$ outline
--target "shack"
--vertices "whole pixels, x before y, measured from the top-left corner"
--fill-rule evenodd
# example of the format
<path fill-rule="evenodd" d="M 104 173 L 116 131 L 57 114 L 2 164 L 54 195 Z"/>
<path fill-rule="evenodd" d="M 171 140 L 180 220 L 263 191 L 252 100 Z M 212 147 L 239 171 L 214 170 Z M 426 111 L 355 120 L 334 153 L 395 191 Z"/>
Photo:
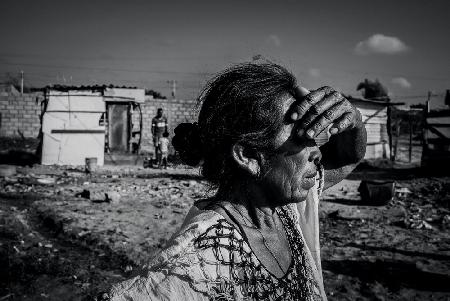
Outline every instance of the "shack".
<path fill-rule="evenodd" d="M 361 113 L 363 122 L 367 132 L 367 145 L 365 157 L 364 159 L 391 158 L 392 137 L 390 129 L 391 119 L 391 106 L 401 105 L 404 103 L 396 103 L 356 98 L 352 97 L 348 97 L 349 101 L 356 106 Z"/>
<path fill-rule="evenodd" d="M 450 166 L 450 109 L 437 110 L 429 111 L 425 108 L 424 127 L 424 137 L 421 165 L 426 168 L 436 168 L 442 171 L 447 171 Z"/>
<path fill-rule="evenodd" d="M 136 113 L 140 115 L 139 104 L 144 102 L 145 89 L 129 88 L 123 88 L 100 86 L 78 87 L 57 86 L 46 88 L 43 106 L 43 111 L 41 119 L 42 153 L 41 163 L 45 165 L 84 165 L 86 158 L 95 158 L 99 166 L 103 165 L 105 152 L 131 152 L 133 141 L 139 147 L 142 125 L 142 116 L 139 120 L 141 125 L 133 125 L 132 113 Z"/>

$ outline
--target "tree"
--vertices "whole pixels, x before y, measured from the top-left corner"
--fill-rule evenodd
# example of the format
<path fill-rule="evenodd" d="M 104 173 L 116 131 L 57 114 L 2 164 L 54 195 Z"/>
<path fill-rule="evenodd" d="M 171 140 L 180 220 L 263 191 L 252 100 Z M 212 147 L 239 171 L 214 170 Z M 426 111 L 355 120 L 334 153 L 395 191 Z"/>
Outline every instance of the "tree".
<path fill-rule="evenodd" d="M 5 74 L 5 78 L 4 83 L 7 84 L 14 86 L 19 92 L 21 89 L 21 81 L 20 74 L 14 75 L 14 74 L 10 72 L 6 72 Z M 23 90 L 24 93 L 28 93 L 33 91 L 31 90 L 34 88 L 24 85 Z"/>
<path fill-rule="evenodd" d="M 18 75 L 13 75 L 12 73 L 8 72 L 6 72 L 5 75 L 5 79 L 4 83 L 7 84 L 13 85 L 14 87 L 20 91 L 20 76 Z"/>
<path fill-rule="evenodd" d="M 375 100 L 380 101 L 384 101 L 389 102 L 390 100 L 387 90 L 377 79 L 374 81 L 370 81 L 372 80 L 365 79 L 364 82 L 359 83 L 356 90 L 358 91 L 362 89 L 364 90 L 363 97 L 367 99 Z"/>
<path fill-rule="evenodd" d="M 161 93 L 151 89 L 145 89 L 145 95 L 150 95 L 154 97 L 154 98 L 161 99 L 167 99 L 167 97 L 162 95 Z"/>

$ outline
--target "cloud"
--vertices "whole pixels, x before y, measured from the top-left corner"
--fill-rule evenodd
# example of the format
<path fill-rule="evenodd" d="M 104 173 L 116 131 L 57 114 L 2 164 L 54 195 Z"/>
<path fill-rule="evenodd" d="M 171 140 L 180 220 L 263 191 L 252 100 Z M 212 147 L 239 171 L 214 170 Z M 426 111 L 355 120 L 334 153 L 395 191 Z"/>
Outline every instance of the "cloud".
<path fill-rule="evenodd" d="M 273 45 L 277 47 L 281 47 L 281 42 L 280 38 L 276 35 L 274 34 L 272 34 L 268 36 L 266 40 L 267 43 Z"/>
<path fill-rule="evenodd" d="M 396 77 L 391 80 L 392 83 L 402 88 L 407 89 L 411 88 L 412 86 L 410 82 L 405 78 L 401 77 Z"/>
<path fill-rule="evenodd" d="M 315 78 L 319 78 L 321 75 L 320 69 L 315 68 L 310 68 L 308 71 L 308 73 L 311 77 Z"/>
<path fill-rule="evenodd" d="M 384 54 L 396 54 L 401 53 L 406 51 L 410 48 L 397 37 L 392 37 L 381 34 L 374 34 L 367 39 L 363 41 L 358 42 L 354 50 L 356 54 L 361 55 L 367 55 L 375 53 Z"/>

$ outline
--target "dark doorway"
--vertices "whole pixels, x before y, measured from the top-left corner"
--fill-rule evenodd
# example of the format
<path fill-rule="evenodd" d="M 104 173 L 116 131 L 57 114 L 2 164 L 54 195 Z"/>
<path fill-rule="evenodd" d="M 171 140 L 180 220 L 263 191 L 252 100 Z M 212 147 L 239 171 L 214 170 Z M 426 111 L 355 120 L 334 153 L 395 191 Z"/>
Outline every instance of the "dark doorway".
<path fill-rule="evenodd" d="M 108 142 L 110 151 L 117 152 L 126 152 L 129 150 L 130 120 L 130 112 L 129 103 L 108 103 Z"/>

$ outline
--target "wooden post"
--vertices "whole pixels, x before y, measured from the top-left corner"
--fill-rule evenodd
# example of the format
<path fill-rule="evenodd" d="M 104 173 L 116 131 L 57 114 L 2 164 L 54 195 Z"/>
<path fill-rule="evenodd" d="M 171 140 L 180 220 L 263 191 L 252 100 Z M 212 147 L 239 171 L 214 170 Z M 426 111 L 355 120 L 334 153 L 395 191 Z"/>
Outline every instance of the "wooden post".
<path fill-rule="evenodd" d="M 395 162 L 397 158 L 397 150 L 399 137 L 400 125 L 400 120 L 396 119 L 395 124 L 395 132 L 396 134 L 394 148 L 394 152 L 393 161 Z"/>
<path fill-rule="evenodd" d="M 391 106 L 388 106 L 387 109 L 387 128 L 388 140 L 390 156 L 390 160 L 393 161 L 394 161 L 393 153 L 392 134 L 392 111 Z"/>
<path fill-rule="evenodd" d="M 21 71 L 21 95 L 23 95 L 24 81 L 24 73 L 25 72 Z"/>
<path fill-rule="evenodd" d="M 412 132 L 413 132 L 412 128 L 412 124 L 411 111 L 408 111 L 409 127 L 409 161 L 411 164 L 412 158 Z"/>

